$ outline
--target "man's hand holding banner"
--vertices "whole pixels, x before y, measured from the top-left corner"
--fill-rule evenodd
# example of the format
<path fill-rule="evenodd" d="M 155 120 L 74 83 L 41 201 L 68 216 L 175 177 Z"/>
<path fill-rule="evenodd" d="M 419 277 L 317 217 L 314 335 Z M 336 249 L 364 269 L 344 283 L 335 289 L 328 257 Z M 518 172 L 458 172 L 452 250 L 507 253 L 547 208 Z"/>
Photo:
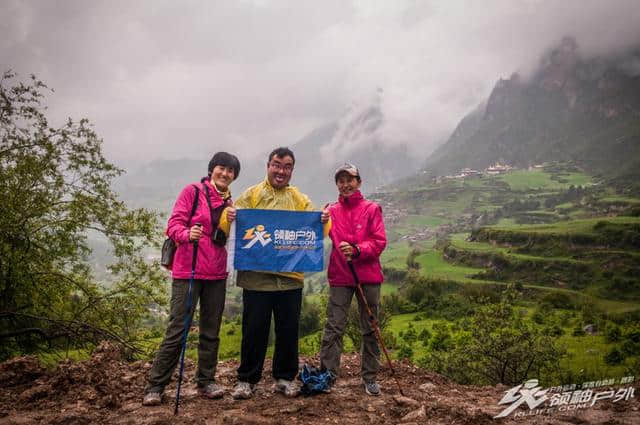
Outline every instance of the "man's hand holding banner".
<path fill-rule="evenodd" d="M 323 267 L 323 228 L 320 218 L 321 212 L 310 212 L 256 209 L 238 209 L 234 227 L 227 245 L 230 265 L 237 270 L 249 270 L 283 272 L 304 272 L 321 271 Z"/>

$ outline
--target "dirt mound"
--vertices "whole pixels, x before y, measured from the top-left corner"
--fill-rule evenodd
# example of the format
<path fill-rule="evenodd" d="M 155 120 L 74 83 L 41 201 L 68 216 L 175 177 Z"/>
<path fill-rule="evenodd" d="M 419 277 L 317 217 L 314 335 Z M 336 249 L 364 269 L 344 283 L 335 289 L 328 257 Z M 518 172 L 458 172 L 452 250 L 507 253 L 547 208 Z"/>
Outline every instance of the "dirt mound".
<path fill-rule="evenodd" d="M 382 424 L 489 424 L 494 423 L 579 424 L 640 424 L 639 402 L 636 397 L 622 403 L 605 403 L 564 414 L 542 415 L 522 418 L 492 419 L 505 407 L 497 405 L 507 387 L 472 387 L 457 385 L 438 375 L 424 371 L 406 363 L 396 363 L 397 373 L 406 397 L 401 397 L 389 371 L 383 368 L 379 379 L 384 393 L 378 398 L 365 395 L 359 376 L 359 357 L 353 354 L 343 355 L 342 373 L 331 393 L 305 398 L 289 399 L 273 393 L 270 361 L 265 366 L 264 379 L 258 384 L 256 394 L 251 400 L 235 401 L 227 393 L 222 400 L 207 400 L 199 397 L 192 379 L 195 368 L 193 362 L 187 361 L 179 416 L 173 416 L 173 404 L 175 397 L 175 381 L 166 389 L 163 406 L 148 408 L 140 405 L 150 362 L 126 363 L 116 345 L 104 344 L 97 348 L 89 360 L 76 363 L 62 361 L 55 370 L 47 371 L 33 357 L 22 357 L 0 364 L 0 425 L 17 424 L 142 424 L 155 425 L 179 423 L 184 424 L 226 425 L 243 424 Z M 235 382 L 236 361 L 219 363 L 217 376 L 219 383 L 230 389 Z M 304 358 L 310 364 L 318 364 L 318 358 Z"/>
<path fill-rule="evenodd" d="M 45 373 L 45 369 L 40 364 L 37 358 L 32 356 L 22 356 L 10 360 L 0 364 L 0 387 L 10 387 L 29 383 L 43 375 Z"/>

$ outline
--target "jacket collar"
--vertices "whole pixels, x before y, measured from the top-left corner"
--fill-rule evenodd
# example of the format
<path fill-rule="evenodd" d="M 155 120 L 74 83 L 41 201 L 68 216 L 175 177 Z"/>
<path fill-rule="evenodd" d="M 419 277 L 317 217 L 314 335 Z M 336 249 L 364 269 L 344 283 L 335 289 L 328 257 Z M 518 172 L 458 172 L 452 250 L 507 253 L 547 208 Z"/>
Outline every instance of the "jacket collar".
<path fill-rule="evenodd" d="M 282 188 L 278 189 L 272 186 L 269 181 L 268 178 L 268 176 L 265 176 L 263 183 L 264 185 L 274 191 L 284 190 L 288 188 L 290 185 L 290 183 L 288 183 Z"/>
<path fill-rule="evenodd" d="M 210 179 L 206 177 L 201 178 L 201 183 L 205 185 L 209 188 L 210 192 L 215 193 L 224 201 L 225 201 L 230 198 L 231 198 L 231 194 L 230 189 L 227 189 L 227 191 L 223 192 L 217 189 L 215 185 L 211 183 Z"/>
<path fill-rule="evenodd" d="M 347 197 L 346 198 L 341 195 L 340 194 L 338 199 L 339 203 L 345 206 L 354 206 L 361 202 L 364 198 L 360 191 L 356 190 L 351 196 Z"/>

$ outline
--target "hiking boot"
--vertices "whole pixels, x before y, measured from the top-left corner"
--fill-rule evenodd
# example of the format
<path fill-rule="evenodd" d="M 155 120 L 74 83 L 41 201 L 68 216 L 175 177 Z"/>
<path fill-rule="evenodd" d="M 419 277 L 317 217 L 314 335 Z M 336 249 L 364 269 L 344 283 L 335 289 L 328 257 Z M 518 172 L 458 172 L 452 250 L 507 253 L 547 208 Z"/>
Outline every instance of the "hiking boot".
<path fill-rule="evenodd" d="M 159 392 L 150 392 L 145 394 L 142 403 L 143 406 L 156 406 L 161 404 L 162 400 L 162 394 Z"/>
<path fill-rule="evenodd" d="M 224 388 L 220 386 L 213 382 L 211 382 L 202 387 L 198 387 L 198 391 L 201 396 L 211 399 L 218 399 L 223 397 L 224 393 Z"/>
<path fill-rule="evenodd" d="M 242 381 L 238 381 L 231 394 L 234 399 L 250 399 L 253 395 L 253 391 L 254 385 L 247 382 Z"/>
<path fill-rule="evenodd" d="M 377 382 L 375 381 L 369 381 L 371 382 L 364 381 L 364 385 L 365 391 L 368 395 L 375 396 L 379 396 L 381 393 L 380 388 Z"/>
<path fill-rule="evenodd" d="M 283 394 L 288 397 L 296 397 L 300 392 L 300 387 L 296 382 L 283 379 L 277 379 L 274 387 L 275 391 Z"/>

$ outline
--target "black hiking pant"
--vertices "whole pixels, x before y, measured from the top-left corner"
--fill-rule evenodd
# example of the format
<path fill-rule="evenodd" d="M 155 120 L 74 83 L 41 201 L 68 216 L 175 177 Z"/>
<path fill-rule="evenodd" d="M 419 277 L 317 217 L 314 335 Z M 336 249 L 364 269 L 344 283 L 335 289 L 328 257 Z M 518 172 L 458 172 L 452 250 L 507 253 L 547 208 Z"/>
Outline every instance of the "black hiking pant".
<path fill-rule="evenodd" d="M 275 330 L 275 348 L 273 358 L 272 375 L 274 379 L 280 379 L 293 380 L 298 374 L 298 330 L 302 297 L 302 289 L 295 289 L 275 291 L 259 291 L 244 289 L 243 294 L 242 336 L 241 351 L 241 363 L 237 372 L 238 380 L 255 384 L 261 379 L 267 348 L 272 314 L 274 318 Z"/>

